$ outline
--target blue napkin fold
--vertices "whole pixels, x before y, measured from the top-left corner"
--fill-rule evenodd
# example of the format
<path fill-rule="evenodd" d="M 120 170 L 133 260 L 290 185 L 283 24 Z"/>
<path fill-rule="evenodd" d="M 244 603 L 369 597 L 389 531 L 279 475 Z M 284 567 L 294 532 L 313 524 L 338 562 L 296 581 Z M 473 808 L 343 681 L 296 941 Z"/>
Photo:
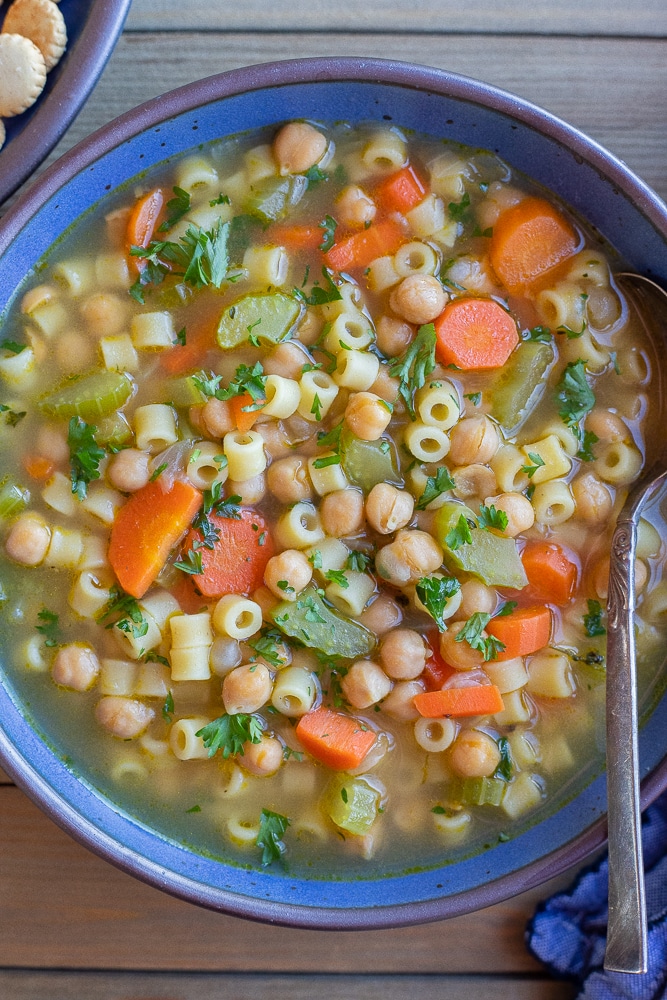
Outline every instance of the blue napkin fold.
<path fill-rule="evenodd" d="M 528 926 L 526 936 L 528 948 L 537 959 L 546 965 L 555 976 L 572 978 L 581 984 L 578 1000 L 667 1000 L 667 792 L 646 811 L 642 825 L 647 907 L 649 926 L 648 949 L 648 971 L 644 974 L 629 974 L 603 971 L 608 912 L 608 865 L 607 857 L 580 874 L 568 891 L 555 895 L 540 905 Z"/>

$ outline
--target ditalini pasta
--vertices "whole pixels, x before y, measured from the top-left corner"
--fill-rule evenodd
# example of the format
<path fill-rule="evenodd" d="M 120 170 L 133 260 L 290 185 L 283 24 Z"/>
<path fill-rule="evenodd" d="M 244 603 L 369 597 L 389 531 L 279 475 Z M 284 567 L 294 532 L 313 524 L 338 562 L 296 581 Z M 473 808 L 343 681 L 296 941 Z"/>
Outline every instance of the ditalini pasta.
<path fill-rule="evenodd" d="M 615 284 L 615 256 L 568 208 L 492 155 L 384 126 L 300 122 L 202 147 L 115 193 L 54 249 L 37 275 L 28 275 L 2 320 L 0 434 L 4 478 L 0 483 L 0 626 L 12 680 L 47 737 L 84 777 L 145 822 L 199 850 L 247 864 L 283 863 L 302 871 L 394 873 L 471 853 L 555 809 L 601 767 L 609 538 L 615 514 L 651 451 L 650 428 L 662 426 L 651 353 L 637 318 Z M 657 679 L 667 614 L 664 549 L 657 515 L 640 526 L 635 579 L 642 693 Z"/>

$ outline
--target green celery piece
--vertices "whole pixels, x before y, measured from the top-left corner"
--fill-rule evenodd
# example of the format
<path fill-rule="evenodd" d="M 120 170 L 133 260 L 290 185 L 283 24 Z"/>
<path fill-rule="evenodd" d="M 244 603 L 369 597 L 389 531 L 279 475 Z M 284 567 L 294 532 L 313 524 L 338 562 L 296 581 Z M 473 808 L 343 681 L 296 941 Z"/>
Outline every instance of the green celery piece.
<path fill-rule="evenodd" d="M 165 382 L 162 389 L 162 394 L 164 401 L 169 403 L 178 408 L 184 408 L 204 403 L 206 398 L 197 385 L 192 376 L 183 376 L 170 379 Z"/>
<path fill-rule="evenodd" d="M 340 443 L 341 463 L 345 473 L 352 484 L 368 493 L 377 483 L 386 482 L 401 487 L 405 484 L 400 474 L 396 446 L 389 437 L 374 441 L 368 441 L 358 438 L 346 428 L 342 431 Z M 382 442 L 386 442 L 389 446 L 387 450 L 382 451 Z"/>
<path fill-rule="evenodd" d="M 30 495 L 29 491 L 23 488 L 11 479 L 6 479 L 0 486 L 0 518 L 9 518 L 21 512 L 27 505 L 30 499 Z"/>
<path fill-rule="evenodd" d="M 308 187 L 307 179 L 299 174 L 285 177 L 270 176 L 254 184 L 244 206 L 244 211 L 250 215 L 260 218 L 263 222 L 268 223 L 284 218 L 292 207 L 298 203 Z"/>
<path fill-rule="evenodd" d="M 528 582 L 519 554 L 516 542 L 513 538 L 505 538 L 483 529 L 476 527 L 471 530 L 472 541 L 453 550 L 447 543 L 446 539 L 450 531 L 454 529 L 461 515 L 476 525 L 477 520 L 472 511 L 464 505 L 453 501 L 446 501 L 436 514 L 434 525 L 434 535 L 443 548 L 446 565 L 451 569 L 463 570 L 478 577 L 489 586 L 508 587 L 521 590 Z"/>
<path fill-rule="evenodd" d="M 523 422 L 539 401 L 546 387 L 546 375 L 555 358 L 553 347 L 549 343 L 531 342 L 523 342 L 513 354 L 502 369 L 490 393 L 492 401 L 491 414 L 507 432 L 512 432 Z"/>
<path fill-rule="evenodd" d="M 348 659 L 366 656 L 375 648 L 376 638 L 374 634 L 356 622 L 334 611 L 324 603 L 314 587 L 307 587 L 294 602 L 283 601 L 271 610 L 271 615 L 278 628 L 286 635 L 297 639 L 306 646 L 318 649 L 329 656 L 338 656 Z"/>
<path fill-rule="evenodd" d="M 234 348 L 248 340 L 250 334 L 263 343 L 276 344 L 288 337 L 302 316 L 304 306 L 293 297 L 277 292 L 266 294 L 250 294 L 239 299 L 230 306 L 225 308 L 218 325 L 217 338 L 219 346 L 224 349 Z"/>
<path fill-rule="evenodd" d="M 363 835 L 367 833 L 377 817 L 380 796 L 379 792 L 363 779 L 338 774 L 330 783 L 325 791 L 323 802 L 324 809 L 336 826 L 355 835 Z"/>
<path fill-rule="evenodd" d="M 479 806 L 486 805 L 497 806 L 501 804 L 508 783 L 501 778 L 487 777 L 472 777 L 458 780 L 451 789 L 452 798 L 464 805 Z"/>
<path fill-rule="evenodd" d="M 94 436 L 97 443 L 112 451 L 127 447 L 133 442 L 133 433 L 123 413 L 113 413 L 97 422 Z"/>
<path fill-rule="evenodd" d="M 45 395 L 37 404 L 41 412 L 47 415 L 67 419 L 77 415 L 87 422 L 95 421 L 109 415 L 124 405 L 133 393 L 134 385 L 132 379 L 125 373 L 109 370 L 100 370 L 70 381 Z"/>

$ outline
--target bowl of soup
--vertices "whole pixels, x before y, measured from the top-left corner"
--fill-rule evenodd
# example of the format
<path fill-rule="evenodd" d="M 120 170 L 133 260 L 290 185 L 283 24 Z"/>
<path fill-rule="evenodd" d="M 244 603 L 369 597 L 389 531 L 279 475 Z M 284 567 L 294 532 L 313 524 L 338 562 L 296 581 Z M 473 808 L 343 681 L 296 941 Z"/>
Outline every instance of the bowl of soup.
<path fill-rule="evenodd" d="M 662 409 L 661 358 L 616 276 L 629 269 L 666 281 L 667 211 L 659 199 L 610 154 L 550 115 L 488 86 L 435 70 L 389 62 L 339 59 L 286 62 L 231 72 L 175 91 L 110 124 L 67 155 L 6 215 L 0 230 L 0 379 L 2 392 L 0 756 L 4 767 L 56 822 L 112 863 L 186 900 L 234 914 L 316 928 L 382 927 L 445 917 L 484 906 L 553 876 L 605 842 L 604 718 L 606 603 L 611 527 L 628 490 L 651 458 Z M 641 764 L 646 802 L 665 786 L 664 614 L 667 602 L 663 521 L 657 504 L 642 515 L 636 568 Z"/>

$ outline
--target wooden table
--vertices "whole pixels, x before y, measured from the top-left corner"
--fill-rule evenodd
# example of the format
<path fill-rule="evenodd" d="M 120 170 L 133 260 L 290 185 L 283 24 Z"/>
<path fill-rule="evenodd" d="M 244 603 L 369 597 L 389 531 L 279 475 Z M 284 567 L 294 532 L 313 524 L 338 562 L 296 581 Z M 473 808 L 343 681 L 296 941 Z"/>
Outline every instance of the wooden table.
<path fill-rule="evenodd" d="M 222 997 L 262 1000 L 279 996 L 345 998 L 474 998 L 492 991 L 496 1000 L 562 1000 L 576 994 L 572 985 L 551 980 L 524 949 L 524 928 L 538 901 L 555 890 L 554 883 L 472 915 L 416 928 L 368 932 L 316 932 L 263 926 L 201 910 L 141 884 L 88 853 L 45 818 L 17 788 L 0 775 L 0 997 L 15 1000 L 130 1000 L 205 1000 Z M 126 29 L 95 92 L 56 152 L 60 153 L 110 119 L 145 100 L 194 79 L 252 63 L 299 56 L 350 54 L 410 60 L 477 77 L 538 103 L 582 129 L 622 158 L 664 198 L 667 194 L 667 9 L 664 0 L 543 0 L 476 0 L 471 4 L 405 0 L 313 0 L 300 4 L 288 0 L 229 2 L 217 0 L 134 0 Z"/>

